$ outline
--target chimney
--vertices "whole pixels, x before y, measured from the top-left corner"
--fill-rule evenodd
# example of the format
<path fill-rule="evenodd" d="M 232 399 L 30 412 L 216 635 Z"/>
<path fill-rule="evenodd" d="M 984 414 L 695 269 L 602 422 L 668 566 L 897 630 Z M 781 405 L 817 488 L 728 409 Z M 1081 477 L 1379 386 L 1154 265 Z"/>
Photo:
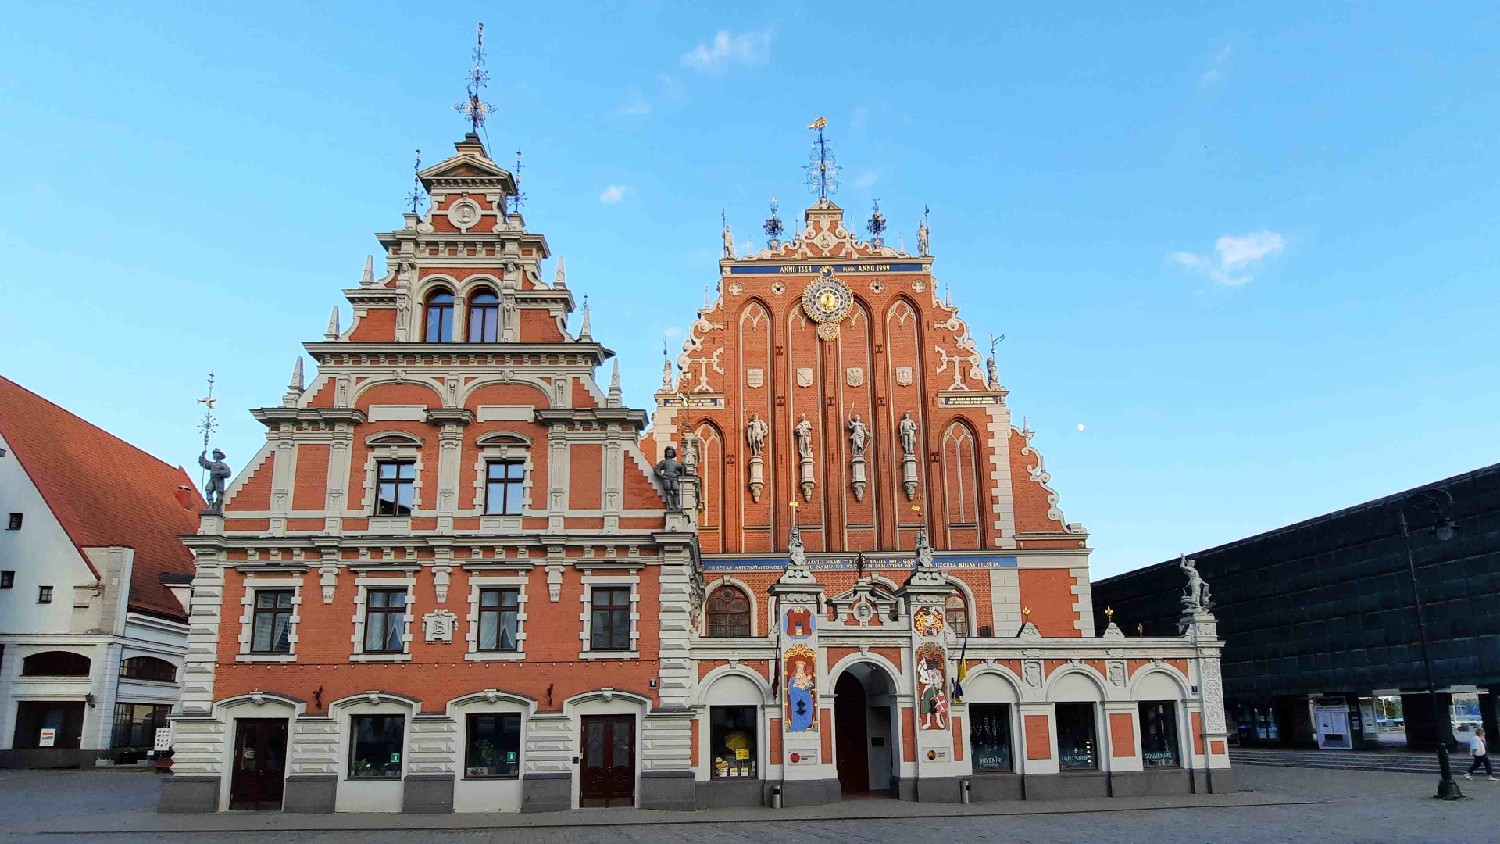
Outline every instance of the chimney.
<path fill-rule="evenodd" d="M 193 492 L 192 488 L 185 485 L 180 485 L 176 491 L 176 497 L 179 504 L 184 510 L 193 510 Z"/>

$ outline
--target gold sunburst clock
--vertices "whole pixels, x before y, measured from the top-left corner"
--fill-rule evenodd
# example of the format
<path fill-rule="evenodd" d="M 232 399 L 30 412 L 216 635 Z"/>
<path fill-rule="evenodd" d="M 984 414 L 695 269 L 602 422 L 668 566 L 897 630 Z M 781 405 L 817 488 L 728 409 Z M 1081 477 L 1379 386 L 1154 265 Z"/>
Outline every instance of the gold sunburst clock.
<path fill-rule="evenodd" d="M 818 323 L 817 334 L 822 340 L 833 340 L 839 336 L 839 324 L 853 311 L 854 299 L 852 292 L 833 272 L 832 268 L 825 266 L 818 277 L 804 291 L 802 297 L 803 310 L 809 318 Z"/>

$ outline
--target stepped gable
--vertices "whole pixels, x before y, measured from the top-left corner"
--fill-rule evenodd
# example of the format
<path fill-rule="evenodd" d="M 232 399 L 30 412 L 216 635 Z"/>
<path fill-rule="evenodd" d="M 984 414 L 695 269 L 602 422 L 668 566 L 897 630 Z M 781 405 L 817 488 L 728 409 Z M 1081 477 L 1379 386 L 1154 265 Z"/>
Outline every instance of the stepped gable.
<path fill-rule="evenodd" d="M 196 530 L 199 510 L 205 505 L 193 481 L 182 468 L 172 466 L 7 379 L 0 376 L 0 432 L 95 576 L 99 575 L 83 549 L 125 545 L 135 550 L 128 604 L 129 610 L 185 622 L 186 615 L 180 602 L 160 580 L 162 574 L 193 574 L 194 556 L 176 537 Z M 185 507 L 178 497 L 184 486 L 190 499 Z"/>
<path fill-rule="evenodd" d="M 720 261 L 719 295 L 698 312 L 676 361 L 676 370 L 665 372 L 648 438 L 655 454 L 687 437 L 699 441 L 705 494 L 699 529 L 705 554 L 783 551 L 791 522 L 793 499 L 809 552 L 912 548 L 917 530 L 927 527 L 938 550 L 1055 549 L 1085 548 L 1086 532 L 1066 522 L 1029 431 L 1015 427 L 997 371 L 955 306 L 940 298 L 931 255 L 909 255 L 874 238 L 862 241 L 849 232 L 838 205 L 821 198 L 804 213 L 804 226 L 793 237 L 743 257 L 728 255 Z M 749 431 L 753 415 L 766 425 L 761 465 L 753 471 Z M 866 429 L 862 468 L 855 466 L 854 415 Z M 909 455 L 901 431 L 907 413 L 915 426 Z M 805 455 L 796 430 L 806 415 L 809 446 Z"/>

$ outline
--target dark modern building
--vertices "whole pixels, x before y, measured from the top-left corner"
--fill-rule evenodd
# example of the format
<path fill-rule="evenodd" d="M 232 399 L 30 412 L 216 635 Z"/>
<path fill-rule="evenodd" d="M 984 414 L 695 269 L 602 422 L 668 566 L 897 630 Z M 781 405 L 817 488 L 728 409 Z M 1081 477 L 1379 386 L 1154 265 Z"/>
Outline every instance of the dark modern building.
<path fill-rule="evenodd" d="M 1361 748 L 1379 742 L 1375 713 L 1383 698 L 1400 697 L 1407 745 L 1433 748 L 1455 695 L 1469 701 L 1476 694 L 1487 735 L 1496 736 L 1496 694 L 1500 692 L 1500 463 L 1491 466 L 1190 555 L 1211 591 L 1224 648 L 1222 668 L 1231 738 L 1247 744 Z M 1184 577 L 1177 561 L 1168 561 L 1093 583 L 1093 597 L 1101 628 L 1106 607 L 1125 631 L 1153 636 L 1176 632 Z M 1438 715 L 1427 694 L 1428 680 L 1414 580 L 1422 601 Z M 1459 737 L 1475 725 L 1460 723 Z"/>

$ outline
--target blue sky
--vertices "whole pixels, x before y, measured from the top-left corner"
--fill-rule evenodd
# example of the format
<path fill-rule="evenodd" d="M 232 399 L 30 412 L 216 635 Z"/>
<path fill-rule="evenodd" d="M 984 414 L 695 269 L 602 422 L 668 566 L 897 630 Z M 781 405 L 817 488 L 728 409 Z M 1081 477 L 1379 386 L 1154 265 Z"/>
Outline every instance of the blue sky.
<path fill-rule="evenodd" d="M 844 10 L 770 2 L 753 4 L 357 4 L 311 10 L 300 4 L 24 4 L 9 11 L 0 39 L 0 265 L 0 372 L 170 461 L 189 464 L 197 454 L 196 405 L 208 369 L 219 373 L 223 446 L 238 469 L 264 439 L 246 409 L 278 402 L 301 342 L 319 338 L 340 289 L 356 283 L 375 231 L 397 227 L 416 146 L 429 163 L 447 155 L 465 127 L 456 114 L 476 21 L 484 20 L 491 67 L 489 149 L 505 163 L 523 149 L 527 222 L 567 259 L 570 285 L 596 303 L 594 333 L 622 354 L 628 401 L 647 407 L 659 375 L 661 335 L 685 328 L 715 278 L 721 208 L 744 245 L 776 196 L 789 222 L 810 200 L 802 181 L 811 118 L 825 114 L 845 175 L 836 200 L 861 222 L 875 197 L 908 247 L 924 204 L 930 206 L 935 269 L 975 334 L 1005 333 L 999 365 L 1015 416 L 1029 419 L 1068 518 L 1091 529 L 1097 578 L 1500 460 L 1497 246 L 1500 241 L 1500 14 L 1492 4 L 1269 4 L 1158 10 L 1046 8 L 1046 4 L 864 4 Z"/>

